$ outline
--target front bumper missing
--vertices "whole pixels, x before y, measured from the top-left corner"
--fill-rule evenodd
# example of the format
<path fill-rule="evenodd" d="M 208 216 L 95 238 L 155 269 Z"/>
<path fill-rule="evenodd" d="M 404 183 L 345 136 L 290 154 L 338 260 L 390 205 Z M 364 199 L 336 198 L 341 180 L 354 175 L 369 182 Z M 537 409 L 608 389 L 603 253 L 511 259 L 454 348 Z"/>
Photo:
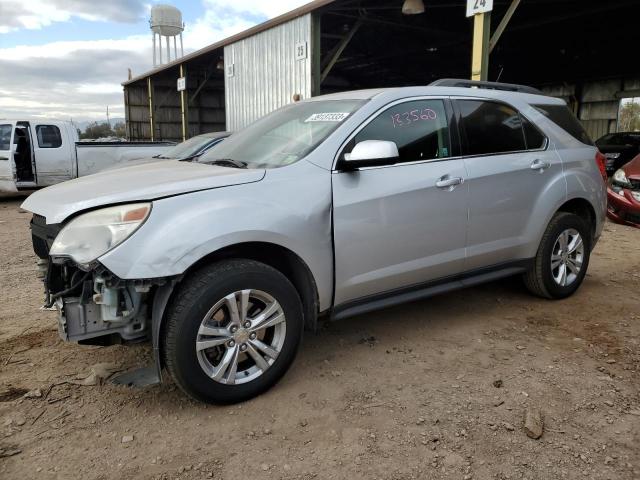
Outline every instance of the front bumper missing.
<path fill-rule="evenodd" d="M 129 322 L 125 323 L 109 321 L 104 321 L 101 314 L 101 306 L 94 303 L 83 304 L 78 296 L 56 299 L 55 306 L 58 312 L 58 331 L 61 338 L 66 341 L 75 342 L 85 342 L 91 339 L 102 338 L 102 343 L 109 339 L 113 343 L 118 343 L 118 336 L 123 340 L 135 340 L 146 337 L 146 323 L 144 319 L 137 318 L 135 322 Z"/>

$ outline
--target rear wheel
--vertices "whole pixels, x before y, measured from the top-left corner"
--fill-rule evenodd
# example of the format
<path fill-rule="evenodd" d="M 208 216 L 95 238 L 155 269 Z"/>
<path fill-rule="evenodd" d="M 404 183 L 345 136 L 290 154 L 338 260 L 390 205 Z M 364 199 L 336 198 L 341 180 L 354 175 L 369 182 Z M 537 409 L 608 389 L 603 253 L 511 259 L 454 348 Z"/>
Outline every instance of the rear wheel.
<path fill-rule="evenodd" d="M 587 271 L 591 249 L 591 238 L 589 225 L 580 217 L 574 214 L 566 212 L 559 212 L 551 220 L 544 234 L 535 259 L 533 268 L 524 275 L 525 284 L 532 293 L 545 298 L 558 299 L 570 296 L 579 288 Z"/>
<path fill-rule="evenodd" d="M 292 363 L 301 340 L 303 325 L 302 305 L 296 290 L 286 277 L 276 270 L 259 262 L 244 260 L 229 260 L 202 269 L 186 280 L 176 293 L 168 312 L 164 340 L 164 356 L 166 365 L 173 378 L 184 392 L 196 399 L 212 403 L 232 403 L 245 400 L 264 392 L 279 380 Z"/>

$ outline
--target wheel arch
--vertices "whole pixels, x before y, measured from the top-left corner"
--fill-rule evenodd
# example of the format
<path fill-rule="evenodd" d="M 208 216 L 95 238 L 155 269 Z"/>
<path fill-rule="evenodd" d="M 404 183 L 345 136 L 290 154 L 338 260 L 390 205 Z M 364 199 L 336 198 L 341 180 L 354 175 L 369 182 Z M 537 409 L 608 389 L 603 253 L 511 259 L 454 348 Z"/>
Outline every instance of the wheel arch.
<path fill-rule="evenodd" d="M 576 197 L 568 200 L 559 207 L 556 212 L 566 212 L 575 214 L 585 220 L 589 224 L 591 236 L 591 242 L 593 245 L 593 241 L 596 235 L 597 219 L 595 209 L 589 200 L 581 197 Z"/>
<path fill-rule="evenodd" d="M 223 260 L 240 258 L 257 261 L 268 265 L 284 274 L 291 282 L 300 296 L 303 307 L 305 329 L 316 330 L 319 311 L 319 296 L 316 282 L 312 273 L 305 261 L 292 251 L 280 245 L 266 242 L 244 242 L 226 246 L 201 258 L 193 264 L 181 275 L 173 279 L 157 289 L 154 295 L 152 307 L 152 341 L 157 372 L 160 379 L 162 364 L 162 339 L 166 308 L 180 283 L 192 273 L 203 267 Z"/>

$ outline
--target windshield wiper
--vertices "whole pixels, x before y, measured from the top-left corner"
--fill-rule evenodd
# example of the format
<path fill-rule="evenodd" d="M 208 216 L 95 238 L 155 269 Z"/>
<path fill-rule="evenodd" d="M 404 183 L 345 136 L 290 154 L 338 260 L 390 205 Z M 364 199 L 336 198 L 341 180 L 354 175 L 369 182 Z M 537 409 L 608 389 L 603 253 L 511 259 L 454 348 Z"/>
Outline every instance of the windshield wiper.
<path fill-rule="evenodd" d="M 213 160 L 207 163 L 212 165 L 216 165 L 234 168 L 246 169 L 248 164 L 242 161 L 232 159 L 219 159 Z"/>

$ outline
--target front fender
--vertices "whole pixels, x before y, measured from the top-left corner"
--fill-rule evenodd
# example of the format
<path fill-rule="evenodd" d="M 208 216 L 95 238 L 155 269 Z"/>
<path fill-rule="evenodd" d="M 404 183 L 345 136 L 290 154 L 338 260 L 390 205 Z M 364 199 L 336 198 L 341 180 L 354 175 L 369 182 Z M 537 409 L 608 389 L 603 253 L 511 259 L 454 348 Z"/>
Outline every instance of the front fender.
<path fill-rule="evenodd" d="M 333 258 L 331 228 L 331 185 L 330 173 L 309 163 L 296 169 L 295 165 L 272 172 L 263 181 L 182 195 L 155 201 L 149 219 L 132 237 L 99 259 L 102 264 L 121 279 L 146 279 L 176 276 L 182 274 L 197 261 L 218 250 L 238 243 L 257 242 L 270 243 L 284 247 L 299 256 L 308 266 L 317 285 L 321 310 L 330 307 L 333 284 Z"/>

